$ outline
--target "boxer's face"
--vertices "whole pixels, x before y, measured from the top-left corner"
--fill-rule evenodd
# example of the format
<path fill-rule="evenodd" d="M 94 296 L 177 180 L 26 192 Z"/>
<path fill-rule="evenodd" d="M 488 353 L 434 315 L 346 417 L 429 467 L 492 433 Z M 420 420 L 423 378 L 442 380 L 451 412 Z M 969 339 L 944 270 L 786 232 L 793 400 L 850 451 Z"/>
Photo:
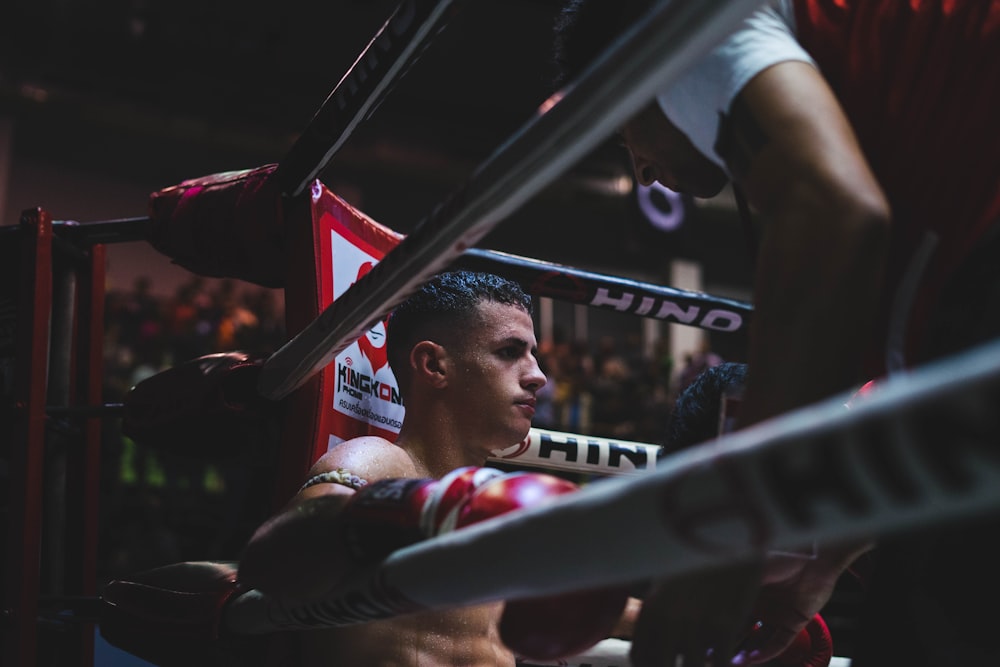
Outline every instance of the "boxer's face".
<path fill-rule="evenodd" d="M 657 181 L 671 190 L 704 198 L 713 197 L 719 193 L 728 180 L 725 172 L 698 151 L 686 136 L 671 123 L 654 102 L 646 107 L 622 127 L 620 135 L 630 155 L 637 180 L 647 186 Z"/>
<path fill-rule="evenodd" d="M 547 382 L 534 354 L 537 347 L 531 316 L 518 307 L 488 301 L 480 303 L 478 320 L 462 337 L 463 342 L 455 352 L 458 373 L 448 384 L 454 390 L 452 399 L 458 403 L 454 413 L 475 440 L 477 448 L 485 447 L 487 451 L 507 447 L 522 440 L 529 430 L 535 410 L 535 393 Z"/>

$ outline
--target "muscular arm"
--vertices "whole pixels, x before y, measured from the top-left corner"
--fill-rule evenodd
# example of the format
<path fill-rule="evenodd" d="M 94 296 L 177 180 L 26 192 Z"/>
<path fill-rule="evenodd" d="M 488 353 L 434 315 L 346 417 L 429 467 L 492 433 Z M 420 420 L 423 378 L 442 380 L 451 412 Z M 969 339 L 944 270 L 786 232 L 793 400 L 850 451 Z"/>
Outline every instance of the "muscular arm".
<path fill-rule="evenodd" d="M 817 70 L 802 62 L 787 62 L 771 67 L 752 79 L 739 97 L 764 138 L 750 158 L 745 171 L 736 175 L 751 203 L 765 220 L 755 285 L 755 313 L 749 359 L 751 374 L 741 418 L 746 425 L 829 396 L 861 380 L 861 360 L 874 327 L 888 238 L 889 206 L 838 103 Z"/>
<path fill-rule="evenodd" d="M 737 143 L 751 150 L 729 163 L 737 180 L 765 223 L 758 264 L 747 392 L 739 414 L 744 426 L 827 397 L 859 380 L 863 352 L 873 329 L 886 248 L 889 219 L 888 206 L 834 97 L 816 70 L 806 63 L 786 62 L 762 71 L 741 93 L 742 114 L 732 113 Z M 645 602 L 633 642 L 632 661 L 637 667 L 672 664 L 676 655 L 700 662 L 709 646 L 715 649 L 715 664 L 729 664 L 730 650 L 745 636 L 750 608 L 764 613 L 772 633 L 766 643 L 741 649 L 763 651 L 762 657 L 778 655 L 828 599 L 840 574 L 867 545 L 825 547 L 820 559 L 791 563 L 801 567 L 769 572 L 765 580 L 754 563 L 740 564 L 697 577 L 667 581 Z M 772 560 L 764 563 L 769 569 L 779 565 Z"/>
<path fill-rule="evenodd" d="M 301 491 L 277 514 L 259 527 L 248 544 L 240 563 L 239 578 L 242 583 L 266 593 L 288 599 L 301 599 L 320 596 L 334 587 L 350 568 L 337 528 L 340 512 L 354 493 L 351 488 L 333 483 L 321 483 Z M 380 438 L 366 437 L 345 442 L 332 449 L 315 463 L 308 474 L 307 479 L 324 472 L 345 468 L 369 481 L 394 477 L 414 477 L 416 473 L 413 463 L 403 450 Z"/>

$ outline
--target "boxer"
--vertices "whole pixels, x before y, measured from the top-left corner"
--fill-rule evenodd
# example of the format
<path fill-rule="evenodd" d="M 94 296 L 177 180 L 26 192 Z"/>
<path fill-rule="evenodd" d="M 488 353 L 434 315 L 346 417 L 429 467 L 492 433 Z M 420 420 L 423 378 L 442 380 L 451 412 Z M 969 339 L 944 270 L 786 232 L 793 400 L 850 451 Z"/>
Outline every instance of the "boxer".
<path fill-rule="evenodd" d="M 405 545 L 573 490 L 574 486 L 559 478 L 533 473 L 507 473 L 480 467 L 492 453 L 526 437 L 535 410 L 535 394 L 547 381 L 536 360 L 530 297 L 515 283 L 493 275 L 461 271 L 439 274 L 394 310 L 388 322 L 387 355 L 406 404 L 406 416 L 395 443 L 376 436 L 359 437 L 334 446 L 312 466 L 300 490 L 280 512 L 258 528 L 232 577 L 209 575 L 218 594 L 192 635 L 229 640 L 218 620 L 231 596 L 248 587 L 293 605 L 322 598 L 353 573 Z M 513 665 L 518 644 L 543 657 L 564 655 L 599 641 L 618 619 L 628 598 L 624 591 L 599 591 L 592 597 L 573 595 L 563 599 L 564 618 L 573 613 L 580 623 L 545 630 L 546 614 L 559 599 L 522 603 L 505 614 L 502 602 L 443 611 L 423 611 L 370 622 L 289 634 L 291 662 L 297 665 Z M 124 585 L 111 588 L 105 598 L 127 601 L 132 589 Z M 539 644 L 538 633 L 548 638 Z"/>

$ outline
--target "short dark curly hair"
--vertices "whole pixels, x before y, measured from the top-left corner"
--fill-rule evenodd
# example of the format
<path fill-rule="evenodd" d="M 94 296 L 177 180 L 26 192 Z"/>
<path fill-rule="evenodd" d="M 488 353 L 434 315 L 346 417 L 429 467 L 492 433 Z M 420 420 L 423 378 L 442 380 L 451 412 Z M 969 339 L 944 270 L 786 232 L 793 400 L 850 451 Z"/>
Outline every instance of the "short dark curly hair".
<path fill-rule="evenodd" d="M 665 453 L 678 451 L 714 438 L 718 435 L 721 399 L 728 392 L 742 390 L 746 382 L 748 373 L 747 364 L 734 362 L 723 362 L 700 373 L 694 380 L 677 398 L 669 422 L 666 443 L 664 449 Z"/>
<path fill-rule="evenodd" d="M 410 351 L 419 340 L 454 340 L 456 334 L 466 330 L 480 302 L 489 301 L 519 307 L 530 315 L 532 311 L 532 300 L 519 283 L 491 273 L 464 271 L 449 271 L 436 275 L 394 309 L 388 320 L 386 334 L 387 353 L 390 367 L 402 385 L 405 377 Z"/>

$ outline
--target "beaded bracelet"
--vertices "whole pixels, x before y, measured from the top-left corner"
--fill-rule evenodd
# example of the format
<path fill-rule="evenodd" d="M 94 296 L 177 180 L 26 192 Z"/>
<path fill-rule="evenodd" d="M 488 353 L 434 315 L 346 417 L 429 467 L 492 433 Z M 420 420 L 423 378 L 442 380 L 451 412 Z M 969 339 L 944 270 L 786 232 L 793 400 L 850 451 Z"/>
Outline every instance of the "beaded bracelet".
<path fill-rule="evenodd" d="M 358 491 L 369 482 L 344 468 L 339 468 L 332 471 L 321 473 L 316 475 L 305 482 L 299 490 L 300 492 L 305 489 L 320 483 L 333 483 L 342 485 Z"/>

